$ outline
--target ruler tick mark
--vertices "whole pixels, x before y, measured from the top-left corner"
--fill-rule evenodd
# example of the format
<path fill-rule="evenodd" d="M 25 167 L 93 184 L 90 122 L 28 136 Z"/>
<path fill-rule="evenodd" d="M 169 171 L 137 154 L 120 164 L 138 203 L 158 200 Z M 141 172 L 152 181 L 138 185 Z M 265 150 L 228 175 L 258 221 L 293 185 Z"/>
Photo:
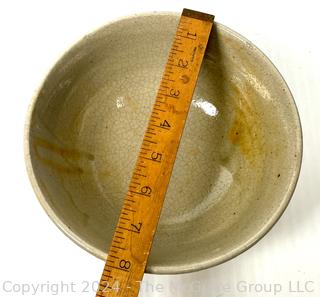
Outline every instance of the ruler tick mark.
<path fill-rule="evenodd" d="M 189 40 L 194 40 L 194 38 L 182 35 L 176 35 L 182 38 L 191 39 Z"/>
<path fill-rule="evenodd" d="M 180 53 L 185 52 L 183 50 L 179 50 L 175 48 L 172 48 L 171 51 L 182 52 Z"/>
<path fill-rule="evenodd" d="M 136 211 L 131 209 L 125 208 L 123 208 L 127 211 L 136 212 Z"/>
<path fill-rule="evenodd" d="M 152 124 L 152 126 L 156 126 L 155 127 L 167 130 L 169 130 L 171 129 L 163 126 L 160 126 Z"/>
<path fill-rule="evenodd" d="M 117 246 L 111 245 L 111 247 L 123 250 L 125 250 L 125 248 Z"/>
<path fill-rule="evenodd" d="M 166 78 L 163 78 L 163 80 L 172 81 L 170 82 L 175 82 L 175 80 L 170 79 Z"/>
<path fill-rule="evenodd" d="M 130 219 L 122 217 L 119 217 L 123 220 L 130 221 Z"/>
<path fill-rule="evenodd" d="M 156 144 L 157 144 L 157 142 L 148 140 L 149 139 L 145 139 L 143 140 L 151 143 Z"/>
<path fill-rule="evenodd" d="M 112 255 L 109 254 L 108 257 L 113 257 L 111 258 L 119 259 L 119 257 Z"/>
<path fill-rule="evenodd" d="M 161 163 L 161 161 L 154 159 L 144 157 L 140 157 L 145 159 L 148 160 L 155 162 Z"/>
<path fill-rule="evenodd" d="M 149 197 L 152 197 L 148 194 L 142 193 L 143 192 L 130 191 L 131 192 L 138 195 Z"/>
<path fill-rule="evenodd" d="M 162 96 L 169 97 L 177 99 L 180 97 L 169 95 L 171 94 L 168 94 L 158 93 Z"/>
<path fill-rule="evenodd" d="M 132 181 L 131 183 L 133 183 L 137 185 L 142 185 L 140 183 Z"/>
<path fill-rule="evenodd" d="M 146 168 L 146 166 L 140 164 L 136 165 L 143 168 Z"/>
<path fill-rule="evenodd" d="M 126 272 L 130 272 L 126 269 L 125 269 L 118 267 L 109 265 L 105 265 L 111 268 L 121 270 Z"/>
<path fill-rule="evenodd" d="M 109 278 L 114 278 L 110 275 L 107 275 L 103 274 L 104 277 Z"/>
<path fill-rule="evenodd" d="M 141 232 L 134 230 L 122 227 L 118 227 L 124 230 L 129 231 L 134 233 L 138 233 L 138 234 Z"/>

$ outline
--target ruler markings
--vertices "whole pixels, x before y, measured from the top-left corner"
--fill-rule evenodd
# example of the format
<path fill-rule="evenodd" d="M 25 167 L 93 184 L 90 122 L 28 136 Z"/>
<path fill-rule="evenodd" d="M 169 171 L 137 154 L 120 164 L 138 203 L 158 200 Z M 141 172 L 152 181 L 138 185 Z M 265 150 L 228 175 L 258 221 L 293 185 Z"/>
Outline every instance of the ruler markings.
<path fill-rule="evenodd" d="M 96 296 L 103 297 L 107 296 L 114 297 L 138 297 L 139 285 L 144 273 L 153 238 L 160 215 L 162 206 L 170 178 L 195 86 L 213 22 L 213 16 L 184 9 L 177 28 L 163 73 L 155 101 L 138 155 L 137 160 L 119 218 Z M 114 290 L 114 284 L 118 284 L 119 290 Z"/>

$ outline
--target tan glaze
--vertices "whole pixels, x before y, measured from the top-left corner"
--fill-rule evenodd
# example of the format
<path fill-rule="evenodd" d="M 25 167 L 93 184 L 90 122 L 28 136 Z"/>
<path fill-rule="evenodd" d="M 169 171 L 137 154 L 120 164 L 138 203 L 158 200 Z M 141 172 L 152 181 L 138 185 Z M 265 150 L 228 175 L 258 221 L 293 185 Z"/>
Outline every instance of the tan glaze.
<path fill-rule="evenodd" d="M 76 174 L 83 174 L 83 169 L 77 166 L 76 162 L 82 158 L 85 158 L 89 160 L 93 160 L 94 156 L 88 153 L 82 152 L 76 149 L 69 149 L 60 147 L 40 138 L 35 138 L 33 143 L 34 147 L 33 148 L 37 157 L 37 159 L 41 161 L 44 165 L 51 167 L 57 171 L 60 171 L 61 173 Z M 52 158 L 56 153 L 57 159 L 61 158 L 61 162 L 62 161 L 68 165 L 63 165 L 57 161 L 53 160 Z M 42 156 L 41 150 L 49 152 L 50 158 L 45 158 L 47 157 Z"/>
<path fill-rule="evenodd" d="M 299 173 L 302 149 L 300 122 L 291 93 L 284 81 L 273 65 L 260 51 L 244 38 L 219 23 L 210 38 L 178 153 L 146 270 L 152 273 L 178 273 L 197 270 L 219 264 L 241 253 L 263 236 L 279 218 L 291 198 Z M 26 159 L 28 171 L 37 196 L 50 217 L 67 235 L 84 248 L 104 261 L 128 186 L 164 67 L 179 17 L 174 14 L 156 13 L 148 15 L 129 17 L 105 26 L 82 40 L 64 55 L 48 75 L 32 104 L 27 121 L 26 138 Z"/>
<path fill-rule="evenodd" d="M 263 142 L 263 134 L 259 131 L 262 131 L 261 122 L 259 115 L 255 110 L 255 108 L 252 104 L 247 98 L 251 98 L 250 93 L 254 94 L 253 90 L 251 90 L 249 85 L 245 84 L 242 92 L 235 86 L 230 86 L 236 94 L 235 107 L 235 113 L 233 122 L 231 127 L 229 131 L 229 136 L 231 143 L 238 146 L 240 150 L 243 155 L 253 166 L 257 166 L 256 162 L 258 162 L 265 153 Z"/>

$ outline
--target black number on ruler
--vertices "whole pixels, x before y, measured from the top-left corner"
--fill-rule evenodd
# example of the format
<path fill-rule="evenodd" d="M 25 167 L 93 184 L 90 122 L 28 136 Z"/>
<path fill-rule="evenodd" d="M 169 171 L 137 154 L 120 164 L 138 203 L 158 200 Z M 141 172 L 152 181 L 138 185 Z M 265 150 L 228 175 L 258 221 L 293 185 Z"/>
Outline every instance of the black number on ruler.
<path fill-rule="evenodd" d="M 178 67 L 185 68 L 187 68 L 188 64 L 188 60 L 179 59 L 178 63 Z"/>
<path fill-rule="evenodd" d="M 170 95 L 177 98 L 179 97 L 180 91 L 179 90 L 171 89 L 170 90 Z"/>
<path fill-rule="evenodd" d="M 197 35 L 198 34 L 194 33 L 187 32 L 187 37 L 191 39 L 196 40 L 197 39 Z"/>
<path fill-rule="evenodd" d="M 160 126 L 164 128 L 170 128 L 171 127 L 167 120 L 164 120 L 161 124 L 160 122 Z"/>
<path fill-rule="evenodd" d="M 148 196 L 152 193 L 152 189 L 148 186 L 143 186 L 140 191 L 141 191 L 141 193 Z"/>
<path fill-rule="evenodd" d="M 135 228 L 139 233 L 142 227 L 142 223 L 140 221 L 137 225 L 133 224 L 130 225 Z"/>
<path fill-rule="evenodd" d="M 122 259 L 121 261 L 120 259 L 119 266 L 120 268 L 128 270 L 129 269 L 131 265 L 130 261 L 129 261 Z"/>
<path fill-rule="evenodd" d="M 161 162 L 162 156 L 162 154 L 161 153 L 153 152 L 152 151 L 151 158 L 152 160 L 156 161 Z"/>

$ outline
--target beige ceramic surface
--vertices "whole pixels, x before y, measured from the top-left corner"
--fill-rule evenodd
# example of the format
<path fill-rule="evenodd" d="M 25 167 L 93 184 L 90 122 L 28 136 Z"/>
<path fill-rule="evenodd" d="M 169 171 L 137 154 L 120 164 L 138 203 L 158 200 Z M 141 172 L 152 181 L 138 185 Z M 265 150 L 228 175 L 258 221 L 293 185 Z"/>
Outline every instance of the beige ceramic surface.
<path fill-rule="evenodd" d="M 302 147 L 300 123 L 293 99 L 285 83 L 271 62 L 247 40 L 220 24 L 216 24 L 203 65 L 168 191 L 160 222 L 147 267 L 147 272 L 158 273 L 176 273 L 202 269 L 225 261 L 241 253 L 265 234 L 281 215 L 290 199 L 299 174 Z M 126 18 L 110 24 L 86 37 L 65 54 L 48 75 L 32 105 L 27 122 L 26 139 L 26 161 L 31 180 L 39 200 L 51 218 L 68 236 L 85 249 L 102 259 L 106 259 L 106 252 L 114 229 L 140 145 L 178 20 L 177 14 L 157 13 Z"/>

